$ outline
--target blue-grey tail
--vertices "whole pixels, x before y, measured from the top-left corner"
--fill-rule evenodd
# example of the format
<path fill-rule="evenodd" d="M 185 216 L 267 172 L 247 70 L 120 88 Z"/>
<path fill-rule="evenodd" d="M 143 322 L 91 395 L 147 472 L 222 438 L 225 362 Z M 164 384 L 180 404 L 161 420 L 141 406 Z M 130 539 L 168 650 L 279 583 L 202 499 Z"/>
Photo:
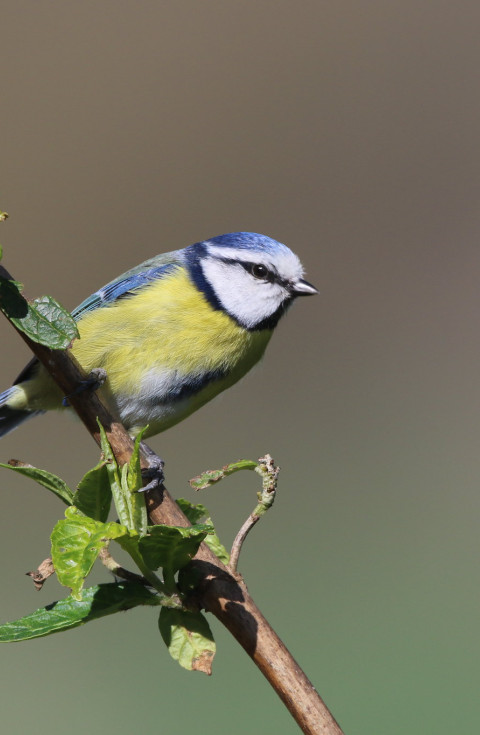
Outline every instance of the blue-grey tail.
<path fill-rule="evenodd" d="M 0 394 L 0 437 L 4 436 L 28 419 L 43 412 L 39 411 L 27 411 L 14 408 L 8 405 L 8 401 L 12 396 L 16 389 L 14 386 Z"/>

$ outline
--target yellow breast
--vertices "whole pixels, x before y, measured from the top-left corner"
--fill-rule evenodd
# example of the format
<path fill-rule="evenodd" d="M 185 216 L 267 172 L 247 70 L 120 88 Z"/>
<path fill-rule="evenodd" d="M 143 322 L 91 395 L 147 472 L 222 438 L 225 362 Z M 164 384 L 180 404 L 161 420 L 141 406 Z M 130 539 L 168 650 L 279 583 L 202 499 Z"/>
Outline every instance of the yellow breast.
<path fill-rule="evenodd" d="M 236 324 L 227 314 L 212 308 L 205 297 L 192 283 L 183 268 L 178 268 L 169 275 L 150 285 L 133 296 L 121 299 L 113 305 L 87 313 L 78 323 L 81 338 L 75 342 L 72 351 L 84 368 L 89 371 L 95 367 L 106 368 L 110 389 L 114 395 L 118 392 L 136 394 L 147 370 L 177 370 L 181 375 L 198 374 L 220 370 L 233 374 L 229 384 L 236 381 L 260 359 L 271 336 L 271 330 L 249 332 Z"/>

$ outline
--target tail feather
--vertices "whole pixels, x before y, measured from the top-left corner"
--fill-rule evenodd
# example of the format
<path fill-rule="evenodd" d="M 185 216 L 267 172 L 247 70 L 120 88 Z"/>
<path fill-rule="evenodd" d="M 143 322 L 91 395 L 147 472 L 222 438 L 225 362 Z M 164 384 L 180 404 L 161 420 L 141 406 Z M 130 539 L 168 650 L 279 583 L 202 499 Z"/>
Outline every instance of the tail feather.
<path fill-rule="evenodd" d="M 9 401 L 11 400 L 18 389 L 14 386 L 0 394 L 0 437 L 4 436 L 15 429 L 15 428 L 28 419 L 43 412 L 41 411 L 29 411 L 20 409 L 9 405 Z"/>

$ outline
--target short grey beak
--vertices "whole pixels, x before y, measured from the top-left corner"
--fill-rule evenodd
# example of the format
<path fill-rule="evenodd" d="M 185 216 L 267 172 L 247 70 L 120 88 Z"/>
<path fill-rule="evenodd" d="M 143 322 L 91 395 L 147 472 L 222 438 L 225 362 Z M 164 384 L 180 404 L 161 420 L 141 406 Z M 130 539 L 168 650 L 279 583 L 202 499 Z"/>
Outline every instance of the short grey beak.
<path fill-rule="evenodd" d="M 297 296 L 303 296 L 317 294 L 318 291 L 313 285 L 302 279 L 301 279 L 294 283 L 292 290 L 292 293 Z"/>

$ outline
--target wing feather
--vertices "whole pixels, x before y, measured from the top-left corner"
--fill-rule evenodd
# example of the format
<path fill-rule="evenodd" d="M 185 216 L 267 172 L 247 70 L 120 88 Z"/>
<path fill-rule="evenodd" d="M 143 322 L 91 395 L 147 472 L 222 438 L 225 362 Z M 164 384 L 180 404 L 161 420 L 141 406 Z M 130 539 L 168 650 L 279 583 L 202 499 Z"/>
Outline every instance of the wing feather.
<path fill-rule="evenodd" d="M 120 298 L 130 295 L 135 291 L 142 288 L 152 282 L 160 279 L 164 277 L 174 269 L 183 263 L 177 258 L 176 261 L 165 262 L 159 265 L 148 267 L 155 259 L 153 259 L 129 271 L 103 287 L 90 296 L 71 312 L 76 321 L 81 318 L 85 313 L 107 306 Z"/>

